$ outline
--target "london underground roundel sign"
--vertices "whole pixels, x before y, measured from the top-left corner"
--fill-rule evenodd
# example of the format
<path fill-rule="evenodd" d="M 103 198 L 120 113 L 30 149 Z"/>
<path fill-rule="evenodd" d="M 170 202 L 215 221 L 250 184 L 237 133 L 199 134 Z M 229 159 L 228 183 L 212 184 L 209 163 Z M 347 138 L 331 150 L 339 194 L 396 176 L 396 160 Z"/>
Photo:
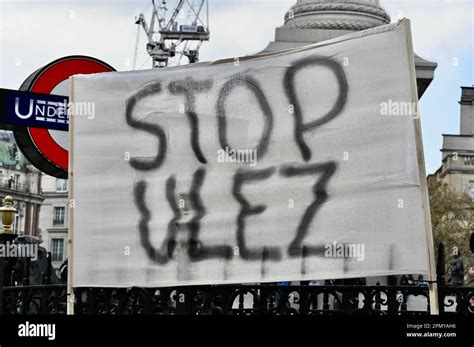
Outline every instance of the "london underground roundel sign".
<path fill-rule="evenodd" d="M 14 131 L 15 140 L 21 151 L 32 164 L 46 174 L 60 178 L 68 179 L 68 132 L 55 129 L 17 126 Z M 95 58 L 84 56 L 69 56 L 58 59 L 31 74 L 20 88 L 20 91 L 39 93 L 43 94 L 68 95 L 69 91 L 69 87 L 68 80 L 70 76 L 78 74 L 89 74 L 115 71 L 111 66 Z"/>

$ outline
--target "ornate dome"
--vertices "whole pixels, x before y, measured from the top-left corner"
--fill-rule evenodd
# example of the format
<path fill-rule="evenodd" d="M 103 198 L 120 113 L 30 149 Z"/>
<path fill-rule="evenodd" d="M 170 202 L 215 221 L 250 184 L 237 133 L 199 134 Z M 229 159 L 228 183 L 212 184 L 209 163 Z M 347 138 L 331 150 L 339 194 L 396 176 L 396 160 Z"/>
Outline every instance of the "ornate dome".
<path fill-rule="evenodd" d="M 382 25 L 390 23 L 390 16 L 381 8 L 378 0 L 298 0 L 296 4 L 285 14 L 285 28 L 310 29 L 344 30 L 357 31 L 373 28 Z"/>

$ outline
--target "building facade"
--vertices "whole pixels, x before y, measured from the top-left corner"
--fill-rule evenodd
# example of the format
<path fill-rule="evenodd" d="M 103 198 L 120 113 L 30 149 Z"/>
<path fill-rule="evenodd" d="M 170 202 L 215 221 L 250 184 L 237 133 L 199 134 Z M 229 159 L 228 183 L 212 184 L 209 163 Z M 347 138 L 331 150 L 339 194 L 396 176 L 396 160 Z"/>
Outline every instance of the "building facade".
<path fill-rule="evenodd" d="M 67 180 L 58 179 L 44 174 L 32 166 L 18 149 L 11 131 L 0 130 L 0 199 L 2 200 L 9 195 L 13 198 L 14 206 L 17 210 L 13 225 L 14 232 L 20 236 L 32 236 L 42 240 L 41 246 L 51 253 L 53 267 L 57 269 L 66 258 L 67 226 L 67 203 L 68 199 Z"/>
<path fill-rule="evenodd" d="M 2 201 L 5 197 L 9 195 L 13 197 L 14 206 L 17 210 L 13 225 L 14 231 L 19 235 L 40 236 L 39 229 L 39 218 L 41 205 L 44 199 L 41 195 L 41 172 L 28 163 L 26 159 L 18 149 L 11 132 L 2 130 L 0 132 L 0 197 Z"/>
<path fill-rule="evenodd" d="M 67 257 L 66 250 L 68 229 L 67 228 L 67 205 L 68 199 L 67 180 L 61 179 L 46 175 L 42 175 L 41 186 L 41 194 L 44 199 L 39 220 L 39 227 L 43 243 L 42 246 L 51 252 L 51 256 L 53 268 L 58 269 L 59 267 Z"/>
<path fill-rule="evenodd" d="M 462 93 L 460 103 L 461 108 L 460 123 L 460 135 L 443 135 L 442 160 L 442 165 L 435 174 L 438 180 L 448 185 L 454 191 L 461 193 L 468 193 L 474 201 L 474 87 L 462 87 Z"/>

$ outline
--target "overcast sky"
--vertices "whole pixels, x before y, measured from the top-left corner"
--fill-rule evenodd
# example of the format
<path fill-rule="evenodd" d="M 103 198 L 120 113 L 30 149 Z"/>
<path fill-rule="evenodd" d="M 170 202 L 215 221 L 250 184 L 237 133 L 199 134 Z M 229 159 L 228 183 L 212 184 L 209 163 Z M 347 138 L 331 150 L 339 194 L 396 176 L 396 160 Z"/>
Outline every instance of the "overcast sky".
<path fill-rule="evenodd" d="M 144 11 L 148 20 L 150 13 L 150 0 L 77 0 L 65 1 L 39 0 L 31 1 L 11 0 L 0 0 L 0 87 L 15 89 L 35 70 L 62 56 L 77 54 L 94 56 L 107 62 L 118 70 L 130 70 L 132 66 L 137 30 L 133 20 L 136 15 Z M 440 167 L 442 134 L 459 134 L 459 112 L 460 86 L 471 86 L 474 82 L 474 0 L 381 0 L 382 4 L 394 21 L 402 17 L 409 17 L 412 21 L 415 50 L 419 56 L 439 64 L 434 81 L 421 101 L 423 134 L 428 174 L 436 171 Z M 210 0 L 211 42 L 202 46 L 201 61 L 250 54 L 263 50 L 274 37 L 274 28 L 283 24 L 284 13 L 297 1 L 293 0 Z M 136 67 L 148 68 L 147 55 L 144 49 L 145 37 L 141 34 L 141 42 Z"/>

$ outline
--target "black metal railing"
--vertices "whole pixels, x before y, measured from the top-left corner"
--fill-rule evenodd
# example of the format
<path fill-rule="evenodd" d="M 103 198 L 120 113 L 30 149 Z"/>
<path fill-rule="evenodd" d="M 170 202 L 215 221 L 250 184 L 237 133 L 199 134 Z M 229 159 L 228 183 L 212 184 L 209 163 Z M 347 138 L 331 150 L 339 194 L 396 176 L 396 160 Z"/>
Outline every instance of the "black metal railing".
<path fill-rule="evenodd" d="M 82 315 L 175 315 L 179 314 L 196 315 L 337 315 L 352 314 L 375 315 L 428 315 L 430 311 L 427 287 L 411 286 L 362 286 L 358 285 L 322 286 L 237 285 L 201 286 L 170 288 L 75 288 L 75 314 Z M 11 286 L 4 288 L 3 314 L 66 314 L 66 285 Z M 474 314 L 474 288 L 441 286 L 439 290 L 439 305 L 441 314 Z"/>
<path fill-rule="evenodd" d="M 353 314 L 374 315 L 428 315 L 430 311 L 428 286 L 421 282 L 416 285 L 399 286 L 399 285 L 376 286 L 356 285 L 301 285 L 295 286 L 273 285 L 220 285 L 154 288 L 75 288 L 75 315 L 140 315 L 144 314 L 163 315 L 337 315 Z M 51 255 L 48 251 L 43 266 L 43 272 L 33 271 L 30 258 L 0 258 L 0 314 L 22 315 L 45 314 L 66 314 L 67 289 L 65 284 L 54 284 L 61 281 L 55 274 L 51 262 Z M 438 259 L 438 303 L 441 314 L 454 314 L 469 315 L 474 314 L 474 287 L 447 286 L 444 277 L 444 248 L 440 247 Z"/>
<path fill-rule="evenodd" d="M 15 315 L 56 314 L 66 314 L 66 305 L 67 291 L 65 285 L 37 285 L 33 286 L 28 286 L 4 287 L 3 303 L 3 314 Z"/>
<path fill-rule="evenodd" d="M 28 185 L 17 183 L 13 181 L 0 181 L 0 188 L 8 189 L 16 191 L 26 192 L 30 192 L 30 189 Z"/>

